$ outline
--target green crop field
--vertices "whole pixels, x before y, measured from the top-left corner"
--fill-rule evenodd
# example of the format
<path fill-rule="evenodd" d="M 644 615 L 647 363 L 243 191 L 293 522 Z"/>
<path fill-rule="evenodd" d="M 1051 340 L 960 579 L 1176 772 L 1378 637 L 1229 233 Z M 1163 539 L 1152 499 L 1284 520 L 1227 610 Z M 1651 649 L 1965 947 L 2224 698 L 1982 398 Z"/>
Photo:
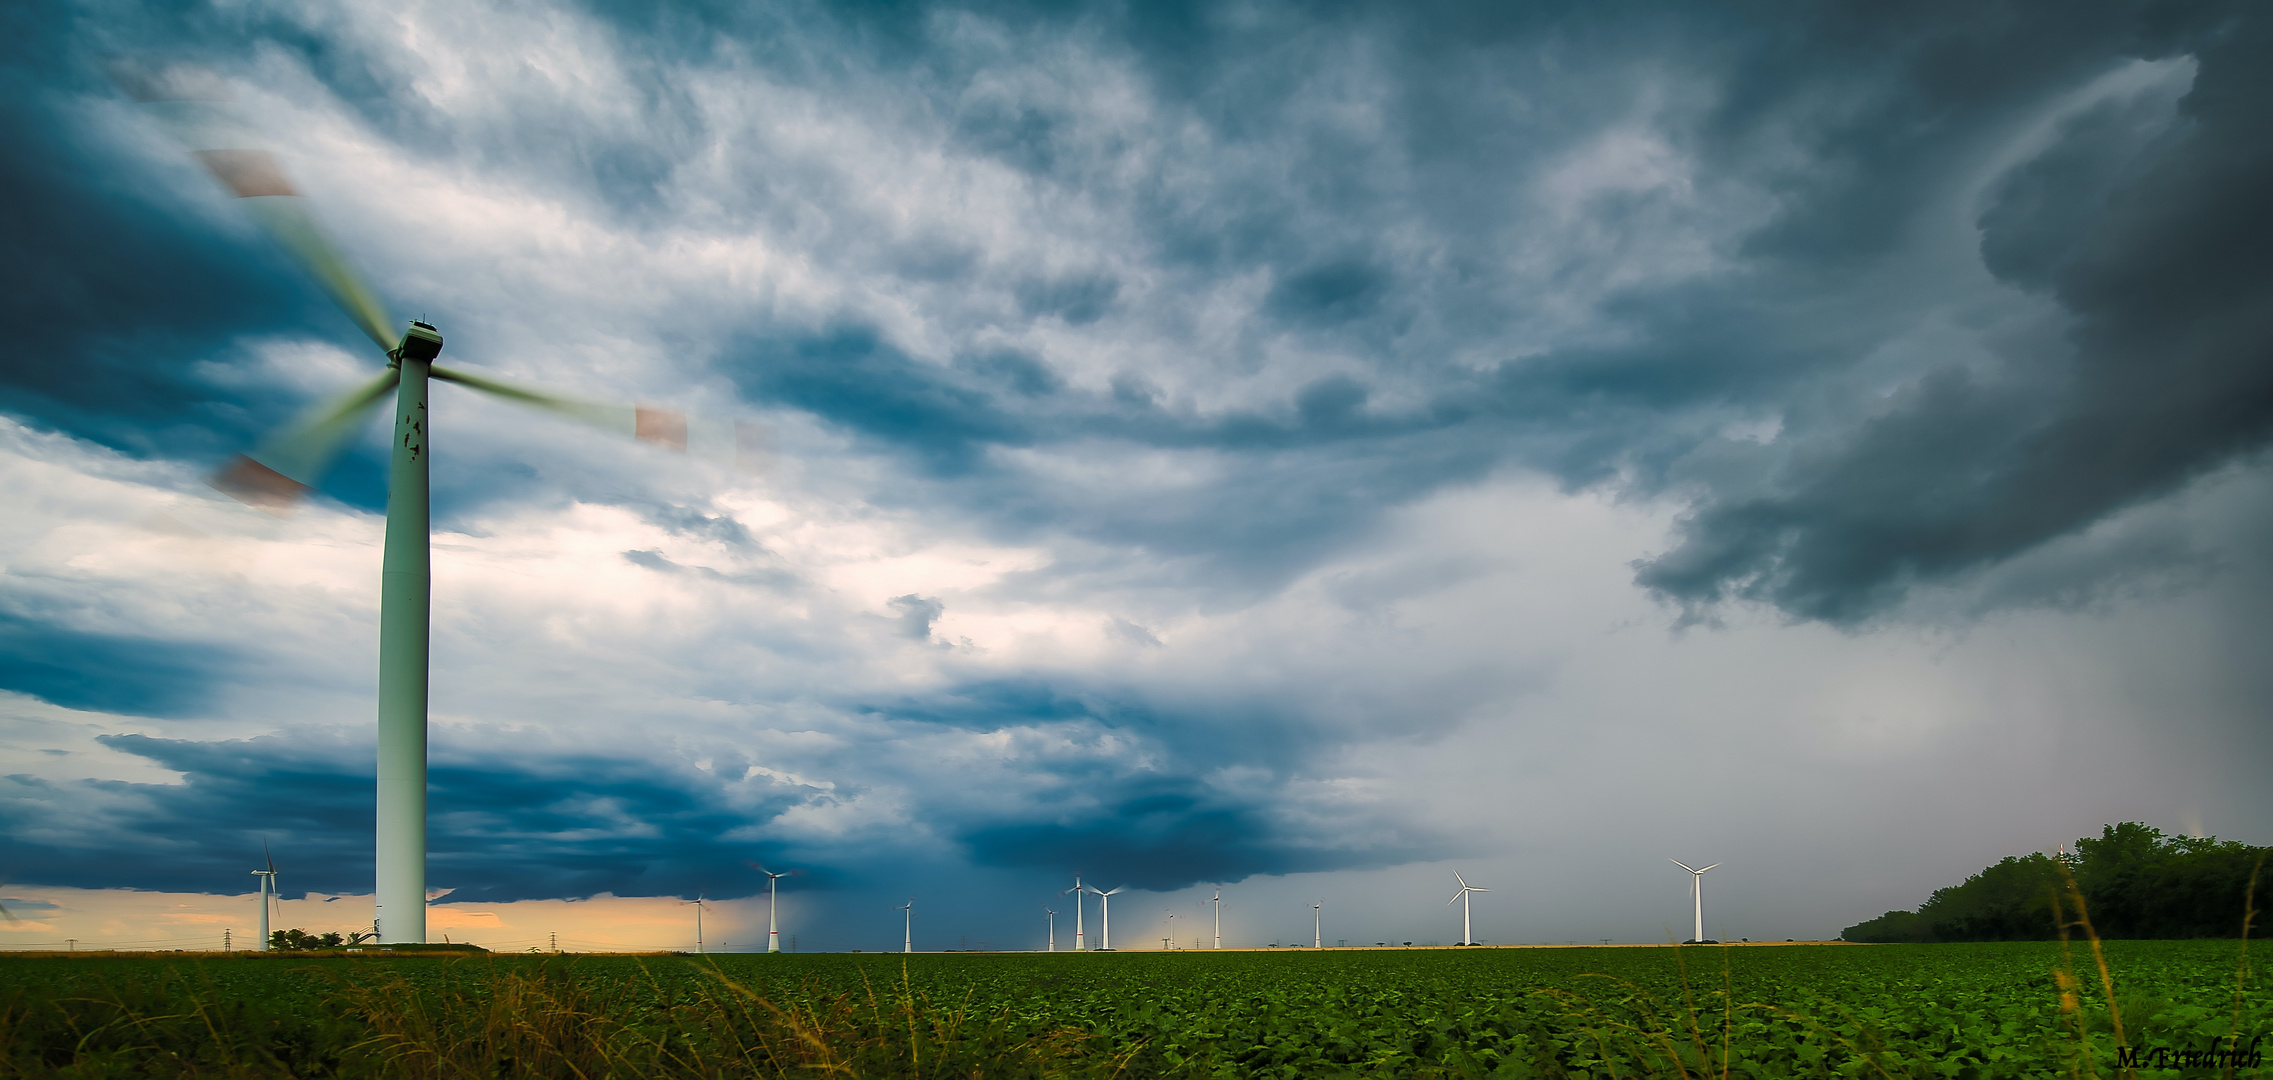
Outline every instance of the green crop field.
<path fill-rule="evenodd" d="M 0 968 L 0 1073 L 29 1076 L 931 1076 L 1317 1077 L 1352 1076 L 2110 1077 L 2127 1074 L 2097 962 L 2088 942 L 1914 945 L 1096 954 L 818 955 L 679 957 L 4 957 Z M 2103 945 L 2126 1042 L 2141 1054 L 2139 1076 L 2226 1076 L 2223 1068 L 2153 1069 L 2174 1053 L 2273 1036 L 2273 998 L 2252 986 L 2237 994 L 2238 941 L 2116 942 Z M 2266 1075 L 2246 1060 L 2237 1075 Z"/>

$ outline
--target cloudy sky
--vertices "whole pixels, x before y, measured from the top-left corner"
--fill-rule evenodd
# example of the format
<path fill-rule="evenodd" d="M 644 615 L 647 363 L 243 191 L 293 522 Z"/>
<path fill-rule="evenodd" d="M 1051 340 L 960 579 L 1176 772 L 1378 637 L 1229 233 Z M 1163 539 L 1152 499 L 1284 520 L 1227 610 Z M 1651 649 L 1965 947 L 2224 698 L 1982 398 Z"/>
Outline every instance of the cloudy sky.
<path fill-rule="evenodd" d="M 1037 946 L 1074 873 L 1111 888 L 1124 945 L 1188 935 L 1220 882 L 1227 943 L 1306 940 L 1319 902 L 1329 940 L 1457 940 L 1452 871 L 1481 886 L 1476 936 L 1494 942 L 1686 937 L 1686 861 L 1708 861 L 1708 931 L 1734 938 L 1826 937 L 1982 867 L 2123 821 L 2272 842 L 2273 572 L 2273 14 L 2241 4 L 958 4 L 134 3 L 82 0 L 2 13 L 0 259 L 0 805 L 10 942 L 188 940 L 249 924 L 250 869 L 273 850 L 297 925 L 349 927 L 369 915 L 377 594 L 386 437 L 376 423 L 297 514 L 271 519 L 208 488 L 213 469 L 385 361 L 322 292 L 104 71 L 118 58 L 211 70 L 396 316 L 441 326 L 447 363 L 599 399 L 650 402 L 758 426 L 766 451 L 754 471 L 675 457 L 444 385 L 435 389 L 431 869 L 438 928 L 495 925 L 633 945 L 692 941 L 679 899 L 715 897 L 711 942 L 762 941 L 761 864 L 800 868 L 788 910 L 806 948 L 894 948 L 912 895 L 918 947 Z"/>

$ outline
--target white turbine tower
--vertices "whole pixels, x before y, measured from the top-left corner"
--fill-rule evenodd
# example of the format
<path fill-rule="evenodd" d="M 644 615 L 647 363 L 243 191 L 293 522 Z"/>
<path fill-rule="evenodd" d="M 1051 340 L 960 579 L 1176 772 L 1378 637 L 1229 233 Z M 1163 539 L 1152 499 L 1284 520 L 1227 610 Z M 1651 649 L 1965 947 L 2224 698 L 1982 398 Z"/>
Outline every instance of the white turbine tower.
<path fill-rule="evenodd" d="M 1081 876 L 1077 873 L 1074 885 L 1070 890 L 1061 891 L 1060 896 L 1070 893 L 1076 897 L 1076 938 L 1074 951 L 1087 951 L 1083 917 L 1082 895 L 1086 890 L 1082 882 Z"/>
<path fill-rule="evenodd" d="M 910 898 L 908 903 L 899 909 L 905 911 L 904 926 L 903 953 L 912 953 L 912 910 L 915 898 Z"/>
<path fill-rule="evenodd" d="M 1047 951 L 1055 952 L 1054 919 L 1056 912 L 1052 909 L 1044 908 L 1048 918 L 1048 928 Z"/>
<path fill-rule="evenodd" d="M 1447 903 L 1459 902 L 1463 908 L 1463 940 L 1457 943 L 1461 945 L 1473 945 L 1472 924 L 1470 917 L 1469 898 L 1470 894 L 1491 891 L 1485 888 L 1468 886 L 1460 875 L 1455 871 L 1456 880 L 1459 884 L 1459 891 Z"/>
<path fill-rule="evenodd" d="M 275 884 L 276 872 L 272 859 L 264 843 L 264 857 L 267 861 L 267 869 L 250 872 L 260 879 L 260 928 L 257 949 L 264 951 L 270 949 L 270 908 L 272 897 L 276 896 Z"/>
<path fill-rule="evenodd" d="M 1123 890 L 1124 886 L 1109 890 L 1098 890 L 1092 887 L 1091 891 L 1100 897 L 1101 909 L 1101 939 L 1100 950 L 1110 952 L 1109 897 Z"/>
<path fill-rule="evenodd" d="M 769 879 L 769 928 L 768 953 L 780 953 L 780 938 L 778 928 L 777 882 L 780 878 L 790 876 L 789 872 L 777 873 L 769 871 L 762 871 Z"/>
<path fill-rule="evenodd" d="M 1694 869 L 1676 860 L 1668 859 L 1692 875 L 1691 889 L 1693 900 L 1694 925 L 1692 943 L 1704 943 L 1705 939 L 1702 922 L 1701 903 L 1701 885 L 1702 875 L 1711 869 L 1716 868 L 1718 864 L 1709 865 L 1701 869 Z"/>
<path fill-rule="evenodd" d="M 1222 901 L 1220 894 L 1220 888 L 1218 888 L 1210 902 L 1214 910 L 1214 948 L 1221 949 L 1220 916 L 1220 909 Z"/>
<path fill-rule="evenodd" d="M 1322 948 L 1322 900 L 1314 904 L 1314 948 Z"/>

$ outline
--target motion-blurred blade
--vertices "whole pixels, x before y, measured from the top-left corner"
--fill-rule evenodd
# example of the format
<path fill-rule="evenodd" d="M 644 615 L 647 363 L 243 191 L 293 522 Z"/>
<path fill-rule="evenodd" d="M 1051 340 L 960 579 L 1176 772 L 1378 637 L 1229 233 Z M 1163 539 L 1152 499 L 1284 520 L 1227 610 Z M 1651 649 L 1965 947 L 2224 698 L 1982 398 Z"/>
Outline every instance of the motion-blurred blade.
<path fill-rule="evenodd" d="M 733 466 L 745 472 L 758 472 L 764 464 L 765 444 L 763 428 L 744 421 L 725 421 L 652 406 L 593 402 L 519 385 L 458 369 L 435 365 L 430 371 L 433 378 L 458 384 L 573 419 L 594 427 L 680 453 Z"/>
<path fill-rule="evenodd" d="M 371 339 L 386 350 L 396 345 L 394 322 L 371 289 L 362 281 L 314 219 L 307 204 L 271 152 L 231 106 L 233 98 L 228 83 L 210 71 L 186 65 L 152 68 L 129 61 L 113 61 L 110 74 L 123 91 L 142 105 L 217 178 L 316 280 Z"/>
<path fill-rule="evenodd" d="M 327 472 L 374 409 L 397 384 L 398 372 L 391 368 L 377 378 L 314 408 L 247 455 L 241 455 L 211 479 L 214 487 L 250 505 L 279 514 L 291 508 Z"/>

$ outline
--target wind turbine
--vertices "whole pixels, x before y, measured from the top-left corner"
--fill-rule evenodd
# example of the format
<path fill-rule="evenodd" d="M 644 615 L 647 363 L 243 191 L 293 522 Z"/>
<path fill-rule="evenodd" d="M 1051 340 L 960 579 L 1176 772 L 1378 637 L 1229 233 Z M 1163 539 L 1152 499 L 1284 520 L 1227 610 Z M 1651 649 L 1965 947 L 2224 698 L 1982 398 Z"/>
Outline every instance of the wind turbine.
<path fill-rule="evenodd" d="M 270 913 L 271 897 L 276 895 L 275 884 L 276 872 L 273 859 L 264 841 L 264 858 L 268 869 L 251 871 L 253 875 L 259 878 L 261 912 L 258 950 L 265 951 L 270 948 Z"/>
<path fill-rule="evenodd" d="M 903 953 L 912 953 L 912 910 L 915 898 L 910 898 L 908 903 L 899 909 L 905 911 Z"/>
<path fill-rule="evenodd" d="M 1214 948 L 1221 949 L 1220 916 L 1220 911 L 1222 900 L 1220 893 L 1220 888 L 1217 888 L 1211 902 L 1214 912 Z"/>
<path fill-rule="evenodd" d="M 1458 902 L 1463 906 L 1463 940 L 1457 944 L 1464 945 L 1473 945 L 1472 924 L 1470 917 L 1469 896 L 1473 893 L 1487 892 L 1492 890 L 1484 888 L 1468 886 L 1460 875 L 1455 871 L 1456 880 L 1459 884 L 1459 891 L 1447 903 Z"/>
<path fill-rule="evenodd" d="M 313 409 L 217 474 L 214 485 L 257 507 L 280 513 L 312 488 L 338 459 L 358 430 L 391 392 L 395 400 L 382 572 L 377 720 L 376 933 L 385 944 L 426 941 L 426 809 L 431 587 L 428 385 L 431 379 L 454 383 L 682 452 L 694 441 L 715 444 L 709 432 L 691 432 L 686 415 L 642 406 L 596 405 L 433 364 L 444 343 L 438 328 L 421 320 L 398 332 L 384 305 L 335 247 L 277 161 L 230 108 L 229 86 L 216 75 L 193 67 L 148 68 L 120 62 L 110 72 L 125 93 L 146 107 L 304 268 L 387 357 L 386 371 Z M 745 435 L 738 430 L 727 441 L 738 445 Z"/>
<path fill-rule="evenodd" d="M 1123 890 L 1123 886 L 1110 890 L 1097 890 L 1092 887 L 1091 891 L 1100 897 L 1101 907 L 1101 951 L 1110 951 L 1109 912 L 1109 896 Z"/>
<path fill-rule="evenodd" d="M 1083 922 L 1082 895 L 1086 889 L 1078 872 L 1072 889 L 1061 891 L 1060 896 L 1070 893 L 1076 897 L 1076 934 L 1075 951 L 1087 951 Z"/>
<path fill-rule="evenodd" d="M 1314 948 L 1322 948 L 1322 899 L 1314 905 Z"/>
<path fill-rule="evenodd" d="M 758 869 L 768 877 L 769 911 L 769 922 L 768 953 L 777 953 L 781 951 L 778 926 L 777 884 L 779 879 L 790 876 L 792 872 L 775 873 L 758 866 Z"/>
<path fill-rule="evenodd" d="M 698 891 L 698 897 L 693 901 L 682 901 L 681 906 L 691 905 L 695 907 L 696 952 L 700 956 L 704 951 L 702 917 L 705 901 L 702 893 Z"/>
<path fill-rule="evenodd" d="M 1054 919 L 1056 912 L 1052 909 L 1044 908 L 1048 918 L 1048 928 L 1047 951 L 1055 952 Z"/>
<path fill-rule="evenodd" d="M 1702 875 L 1711 869 L 1716 868 L 1718 864 L 1713 864 L 1700 869 L 1693 869 L 1677 860 L 1668 859 L 1692 875 L 1691 889 L 1694 908 L 1694 933 L 1690 943 L 1708 943 L 1703 934 L 1701 907 L 1701 887 Z"/>

